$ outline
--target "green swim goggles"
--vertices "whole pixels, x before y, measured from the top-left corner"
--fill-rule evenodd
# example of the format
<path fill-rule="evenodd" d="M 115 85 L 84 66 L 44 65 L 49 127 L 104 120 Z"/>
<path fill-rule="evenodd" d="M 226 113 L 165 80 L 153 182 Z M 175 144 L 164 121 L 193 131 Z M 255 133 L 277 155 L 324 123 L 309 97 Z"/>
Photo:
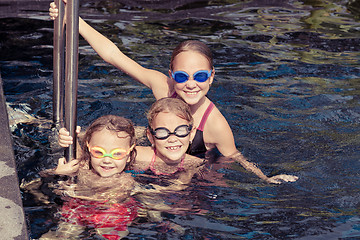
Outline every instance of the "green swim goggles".
<path fill-rule="evenodd" d="M 129 150 L 127 150 L 119 148 L 113 149 L 110 153 L 106 153 L 106 151 L 101 147 L 97 146 L 91 147 L 88 145 L 88 148 L 91 155 L 92 156 L 96 158 L 102 158 L 109 157 L 113 159 L 118 160 L 125 158 L 133 149 L 135 146 L 136 145 L 131 146 Z"/>

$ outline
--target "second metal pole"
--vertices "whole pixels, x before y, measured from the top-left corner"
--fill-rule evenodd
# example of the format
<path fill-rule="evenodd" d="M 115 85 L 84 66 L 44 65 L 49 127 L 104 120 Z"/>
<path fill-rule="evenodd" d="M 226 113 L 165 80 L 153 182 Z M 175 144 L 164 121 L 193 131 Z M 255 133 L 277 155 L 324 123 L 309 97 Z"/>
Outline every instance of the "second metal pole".
<path fill-rule="evenodd" d="M 53 52 L 53 122 L 56 128 L 63 126 L 64 110 L 63 112 L 64 98 L 64 70 L 65 66 L 64 59 L 64 33 L 65 35 L 64 28 L 64 4 L 62 0 L 56 0 L 56 4 L 59 10 L 59 15 L 54 21 L 54 28 L 53 43 L 54 47 Z"/>
<path fill-rule="evenodd" d="M 78 12 L 79 6 L 79 0 L 72 0 L 67 2 L 66 7 L 67 16 L 66 17 L 66 47 L 65 86 L 65 127 L 70 133 L 74 140 L 73 144 L 65 150 L 65 156 L 67 159 L 69 161 L 76 158 L 76 135 L 77 113 L 77 97 L 78 75 L 78 62 L 79 22 L 79 16 Z"/>

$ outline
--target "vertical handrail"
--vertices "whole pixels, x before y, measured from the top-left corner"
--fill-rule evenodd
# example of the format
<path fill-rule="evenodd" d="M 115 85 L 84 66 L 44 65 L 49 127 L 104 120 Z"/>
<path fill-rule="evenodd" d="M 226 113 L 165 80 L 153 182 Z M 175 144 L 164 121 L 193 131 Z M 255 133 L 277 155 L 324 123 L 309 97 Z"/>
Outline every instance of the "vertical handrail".
<path fill-rule="evenodd" d="M 53 46 L 54 44 L 53 55 L 53 75 L 54 73 L 53 80 L 53 122 L 57 128 L 63 125 L 63 117 L 64 111 L 63 113 L 64 90 L 64 67 L 65 69 L 64 60 L 64 26 L 65 28 L 64 19 L 64 12 L 65 12 L 63 0 L 56 0 L 55 2 L 58 7 L 59 12 L 59 16 L 55 19 L 54 23 Z"/>
<path fill-rule="evenodd" d="M 79 6 L 79 0 L 70 0 L 72 1 L 67 1 L 66 8 L 66 51 L 65 78 L 65 126 L 74 140 L 74 143 L 67 148 L 65 152 L 65 156 L 68 162 L 72 159 L 76 158 L 76 134 L 77 112 L 77 96 L 78 74 L 78 61 L 79 23 L 79 16 L 78 12 Z"/>

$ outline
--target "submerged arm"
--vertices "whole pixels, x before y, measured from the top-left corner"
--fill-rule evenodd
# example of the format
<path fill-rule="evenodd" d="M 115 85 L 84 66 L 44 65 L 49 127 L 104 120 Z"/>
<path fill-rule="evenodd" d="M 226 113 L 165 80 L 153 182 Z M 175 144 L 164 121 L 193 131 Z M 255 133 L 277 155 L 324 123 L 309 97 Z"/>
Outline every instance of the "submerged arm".
<path fill-rule="evenodd" d="M 228 157 L 235 160 L 235 161 L 239 163 L 248 171 L 253 173 L 259 177 L 261 179 L 269 183 L 280 184 L 283 182 L 294 182 L 299 178 L 296 176 L 283 174 L 277 175 L 271 177 L 267 177 L 254 163 L 250 162 L 238 151 L 237 152 L 229 156 Z"/>
<path fill-rule="evenodd" d="M 236 153 L 230 156 L 229 157 L 239 163 L 248 171 L 253 173 L 259 177 L 261 179 L 269 183 L 280 184 L 283 182 L 294 182 L 299 178 L 296 176 L 283 174 L 277 175 L 271 177 L 267 177 L 254 163 L 250 162 L 238 151 Z"/>
<path fill-rule="evenodd" d="M 229 125 L 226 120 L 221 113 L 218 111 L 214 113 L 218 115 L 213 119 L 211 124 L 212 128 L 211 136 L 216 136 L 209 139 L 215 142 L 215 145 L 222 154 L 223 155 L 232 159 L 239 163 L 248 171 L 253 173 L 266 182 L 271 183 L 279 184 L 283 182 L 294 182 L 299 178 L 295 176 L 282 174 L 271 177 L 267 177 L 254 163 L 248 161 L 236 148 L 234 139 L 233 134 Z"/>

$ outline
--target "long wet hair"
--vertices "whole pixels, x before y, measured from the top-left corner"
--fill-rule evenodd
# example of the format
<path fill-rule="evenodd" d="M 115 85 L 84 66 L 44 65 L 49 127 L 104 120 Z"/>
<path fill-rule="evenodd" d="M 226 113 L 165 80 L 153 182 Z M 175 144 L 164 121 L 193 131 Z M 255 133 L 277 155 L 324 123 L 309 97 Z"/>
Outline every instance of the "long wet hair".
<path fill-rule="evenodd" d="M 110 131 L 119 132 L 125 132 L 129 135 L 130 139 L 130 146 L 136 145 L 136 141 L 135 130 L 133 124 L 130 120 L 119 116 L 111 115 L 105 115 L 93 121 L 86 131 L 82 143 L 82 152 L 80 162 L 84 165 L 88 163 L 91 170 L 92 167 L 90 163 L 91 156 L 86 143 L 89 143 L 92 137 L 95 132 L 103 130 L 105 128 Z M 126 170 L 130 168 L 132 164 L 136 157 L 136 150 L 134 147 L 133 150 L 129 153 L 130 161 L 126 166 Z"/>
<path fill-rule="evenodd" d="M 183 42 L 182 42 L 173 50 L 170 63 L 170 70 L 173 70 L 173 62 L 177 55 L 183 52 L 190 51 L 194 51 L 199 53 L 209 60 L 210 68 L 213 69 L 213 57 L 212 53 L 210 49 L 205 43 L 195 40 L 188 40 Z"/>
<path fill-rule="evenodd" d="M 189 105 L 184 102 L 183 100 L 175 98 L 166 97 L 158 100 L 153 104 L 147 114 L 148 123 L 150 128 L 153 128 L 152 123 L 153 125 L 153 121 L 158 114 L 162 112 L 167 112 L 176 114 L 179 117 L 189 122 L 189 125 L 193 125 L 193 117 L 192 117 Z"/>

